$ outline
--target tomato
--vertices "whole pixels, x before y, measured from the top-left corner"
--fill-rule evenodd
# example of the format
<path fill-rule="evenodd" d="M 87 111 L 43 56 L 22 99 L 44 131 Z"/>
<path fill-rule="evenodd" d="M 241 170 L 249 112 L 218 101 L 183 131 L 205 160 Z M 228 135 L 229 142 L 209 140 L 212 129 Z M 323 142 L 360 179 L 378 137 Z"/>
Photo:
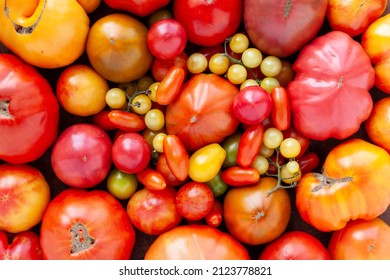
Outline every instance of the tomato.
<path fill-rule="evenodd" d="M 223 195 L 228 189 L 229 187 L 222 179 L 222 169 L 221 169 L 216 176 L 215 176 L 210 180 L 205 182 L 210 188 L 215 198 Z"/>
<path fill-rule="evenodd" d="M 73 260 L 82 259 L 96 260 L 103 259 L 129 259 L 135 244 L 135 231 L 125 210 L 117 199 L 107 192 L 100 190 L 94 190 L 90 191 L 79 189 L 70 188 L 63 191 L 51 200 L 42 219 L 42 224 L 40 230 L 40 240 L 44 259 L 58 260 L 65 259 Z"/>
<path fill-rule="evenodd" d="M 168 166 L 170 170 L 175 177 L 181 181 L 183 181 L 188 177 L 189 171 L 189 156 L 187 151 L 183 143 L 180 138 L 175 135 L 167 135 L 163 141 L 163 151 Z"/>
<path fill-rule="evenodd" d="M 111 110 L 108 114 L 108 119 L 111 124 L 112 124 L 118 129 L 128 132 L 138 132 L 143 130 L 147 127 L 146 126 L 144 119 L 139 115 L 135 113 L 117 109 L 115 110 Z"/>
<path fill-rule="evenodd" d="M 228 185 L 230 186 L 237 187 L 245 186 L 257 183 L 260 179 L 260 175 L 257 169 L 249 167 L 233 166 L 222 171 L 221 176 L 222 181 Z"/>
<path fill-rule="evenodd" d="M 57 136 L 59 121 L 59 105 L 48 81 L 34 68 L 12 54 L 0 54 L 0 155 L 0 159 L 14 164 L 31 162 L 42 156 L 54 142 Z"/>
<path fill-rule="evenodd" d="M 363 33 L 371 23 L 382 15 L 386 9 L 387 1 L 388 0 L 330 0 L 328 4 L 327 13 L 327 18 L 331 28 L 333 30 L 343 31 L 353 37 L 357 36 Z"/>
<path fill-rule="evenodd" d="M 199 182 L 205 182 L 209 181 L 217 175 L 221 168 L 225 159 L 226 155 L 225 151 L 218 143 L 214 143 L 205 146 L 199 149 L 192 154 L 189 159 L 189 167 L 188 174 L 190 178 L 194 181 Z"/>
<path fill-rule="evenodd" d="M 105 97 L 109 87 L 107 81 L 102 77 L 90 66 L 79 64 L 66 67 L 61 74 L 57 82 L 56 92 L 59 102 L 66 111 L 72 114 L 80 116 L 90 116 L 98 113 L 104 109 L 106 105 Z"/>
<path fill-rule="evenodd" d="M 361 220 L 351 221 L 343 228 L 332 233 L 328 246 L 331 257 L 336 260 L 390 260 L 390 226 L 378 217 L 372 220 Z"/>
<path fill-rule="evenodd" d="M 151 235 L 159 235 L 175 227 L 181 222 L 182 218 L 176 207 L 176 195 L 177 191 L 171 187 L 167 187 L 162 190 L 154 191 L 144 188 L 139 190 L 135 193 L 133 195 L 128 202 L 127 207 L 127 213 L 131 220 L 134 226 L 142 232 Z"/>
<path fill-rule="evenodd" d="M 181 216 L 182 216 L 188 220 L 199 220 L 206 217 L 207 214 L 212 210 L 214 202 L 214 197 L 212 192 L 208 185 L 204 183 L 196 182 L 188 182 L 181 186 L 178 191 L 176 195 L 176 207 Z"/>
<path fill-rule="evenodd" d="M 83 7 L 85 11 L 89 14 L 93 12 L 98 8 L 102 1 L 103 0 L 77 0 L 78 3 Z"/>
<path fill-rule="evenodd" d="M 75 0 L 64 2 L 60 0 L 49 0 L 45 1 L 30 1 L 27 3 L 19 1 L 3 1 L 0 16 L 0 26 L 2 26 L 0 33 L 0 42 L 18 56 L 28 63 L 35 66 L 43 68 L 57 68 L 68 65 L 72 63 L 81 56 L 85 49 L 85 44 L 89 30 L 90 20 L 85 10 Z M 61 5 L 61 9 L 57 8 Z"/>
<path fill-rule="evenodd" d="M 390 154 L 390 97 L 387 97 L 380 100 L 375 103 L 372 111 L 369 117 L 365 123 L 365 129 L 371 141 L 377 145 L 385 149 Z"/>
<path fill-rule="evenodd" d="M 259 260 L 329 260 L 330 256 L 328 251 L 326 247 L 316 238 L 312 235 L 308 233 L 301 231 L 298 230 L 285 233 L 279 237 L 268 244 L 266 246 L 259 256 Z"/>
<path fill-rule="evenodd" d="M 178 21 L 174 19 L 166 18 L 158 21 L 152 25 L 149 29 L 147 36 L 147 41 L 148 47 L 150 51 L 155 57 L 166 60 L 173 59 L 181 54 L 184 50 L 186 46 L 187 41 L 187 37 L 186 32 L 182 24 Z"/>
<path fill-rule="evenodd" d="M 367 119 L 372 109 L 373 103 L 369 90 L 374 84 L 374 71 L 369 58 L 364 51 L 361 45 L 345 33 L 338 31 L 332 31 L 315 39 L 302 50 L 293 65 L 296 75 L 293 81 L 289 83 L 287 89 L 291 104 L 292 119 L 295 128 L 308 138 L 315 140 L 323 140 L 331 138 L 344 139 L 352 135 L 359 130 L 361 123 Z"/>
<path fill-rule="evenodd" d="M 129 199 L 133 195 L 137 189 L 138 185 L 138 181 L 135 174 L 131 174 L 125 173 L 115 168 L 113 168 L 110 172 L 107 177 L 107 190 L 113 195 L 117 198 L 121 200 Z"/>
<path fill-rule="evenodd" d="M 29 230 L 40 222 L 43 214 L 50 200 L 50 188 L 43 174 L 37 168 L 27 165 L 22 165 L 2 164 L 0 167 L 0 217 L 0 231 L 5 231 L 11 233 L 18 233 Z"/>
<path fill-rule="evenodd" d="M 353 138 L 338 145 L 329 152 L 322 167 L 322 173 L 308 173 L 304 174 L 298 183 L 296 190 L 296 205 L 299 213 L 303 220 L 319 230 L 326 232 L 338 230 L 342 229 L 351 220 L 362 219 L 367 220 L 375 218 L 386 211 L 390 203 L 390 186 L 388 183 L 390 179 L 390 156 L 384 149 L 358 138 Z"/>
<path fill-rule="evenodd" d="M 221 145 L 225 150 L 226 152 L 226 157 L 223 164 L 224 167 L 229 167 L 237 165 L 237 157 L 239 146 L 240 141 L 242 136 L 242 132 L 235 132 L 235 133 L 225 138 Z"/>
<path fill-rule="evenodd" d="M 219 0 L 208 1 L 198 0 L 187 1 L 177 0 L 173 0 L 173 11 L 175 19 L 182 23 L 186 31 L 188 39 L 191 42 L 201 46 L 213 46 L 222 43 L 228 37 L 233 35 L 241 23 L 243 6 L 242 1 L 236 0 L 227 1 Z"/>
<path fill-rule="evenodd" d="M 150 70 L 155 81 L 160 82 L 162 81 L 172 67 L 175 66 L 179 67 L 183 69 L 185 73 L 185 78 L 187 77 L 188 71 L 186 63 L 188 58 L 188 55 L 184 52 L 181 53 L 181 54 L 173 59 L 167 60 L 165 60 L 154 57 L 152 63 Z"/>
<path fill-rule="evenodd" d="M 270 95 L 272 103 L 271 115 L 274 126 L 278 129 L 282 131 L 286 130 L 290 126 L 291 116 L 291 107 L 289 98 L 286 89 L 283 87 L 279 86 L 273 89 L 272 88 Z"/>
<path fill-rule="evenodd" d="M 98 19 L 92 26 L 88 35 L 86 46 L 86 52 L 92 66 L 101 76 L 110 81 L 118 83 L 124 83 L 134 81 L 146 74 L 152 62 L 152 56 L 148 48 L 146 40 L 148 29 L 141 21 L 129 15 L 123 14 L 110 14 Z"/>
<path fill-rule="evenodd" d="M 137 173 L 141 171 L 148 166 L 151 158 L 151 148 L 143 137 L 139 134 L 135 132 L 128 132 L 120 135 L 114 142 L 112 148 L 112 161 L 117 168 L 123 172 L 128 173 Z"/>
<path fill-rule="evenodd" d="M 96 114 L 94 114 L 91 118 L 91 123 L 101 128 L 106 131 L 110 131 L 115 130 L 119 127 L 109 120 L 109 114 L 111 111 L 112 110 L 104 109 L 103 110 Z"/>
<path fill-rule="evenodd" d="M 104 180 L 110 171 L 111 165 L 111 157 L 112 143 L 108 134 L 100 128 L 91 124 L 82 123 L 78 124 L 73 124 L 63 131 L 54 144 L 51 154 L 51 163 L 54 173 L 61 181 L 70 186 L 78 188 L 90 188 L 95 186 Z"/>
<path fill-rule="evenodd" d="M 302 173 L 303 174 L 310 172 L 313 172 L 318 167 L 320 163 L 320 159 L 318 155 L 314 152 L 307 152 L 300 157 L 295 160 L 299 163 L 299 166 Z"/>
<path fill-rule="evenodd" d="M 269 193 L 277 184 L 277 180 L 272 177 L 263 177 L 255 184 L 238 188 L 229 189 L 224 198 L 223 205 L 224 220 L 228 230 L 235 238 L 241 242 L 252 245 L 256 245 L 268 243 L 281 235 L 287 227 L 291 213 L 291 204 L 289 196 L 286 190 L 281 188 L 270 194 Z"/>
<path fill-rule="evenodd" d="M 233 103 L 233 111 L 238 120 L 245 124 L 259 124 L 263 121 L 270 115 L 272 108 L 272 101 L 269 93 L 261 87 L 257 86 L 250 86 L 242 88 L 236 96 Z"/>
<path fill-rule="evenodd" d="M 205 218 L 206 224 L 213 227 L 217 227 L 220 226 L 223 220 L 223 208 L 222 203 L 218 200 L 214 200 L 213 206 L 212 208 L 206 216 Z"/>
<path fill-rule="evenodd" d="M 183 86 L 180 93 L 166 109 L 166 129 L 168 134 L 176 134 L 183 142 L 189 151 L 194 151 L 208 144 L 219 143 L 226 137 L 234 132 L 240 123 L 233 114 L 232 105 L 238 90 L 235 86 L 225 79 L 215 74 L 197 74 L 189 79 Z"/>
<path fill-rule="evenodd" d="M 10 244 L 8 242 L 8 237 L 6 233 L 0 230 L 0 260 L 42 260 L 42 254 L 41 247 L 38 235 L 32 231 L 26 231 L 19 233 L 12 237 L 12 240 Z"/>
<path fill-rule="evenodd" d="M 250 258 L 247 249 L 230 235 L 217 229 L 216 228 L 204 225 L 183 225 L 174 228 L 158 237 L 151 245 L 146 252 L 145 256 L 145 260 L 230 260 L 249 260 Z"/>
<path fill-rule="evenodd" d="M 135 15 L 144 17 L 149 15 L 161 8 L 162 8 L 167 5 L 171 1 L 169 0 L 104 0 L 105 3 L 111 8 L 129 12 Z"/>
<path fill-rule="evenodd" d="M 162 174 L 166 182 L 167 186 L 173 186 L 173 187 L 181 185 L 184 181 L 178 179 L 171 171 L 167 163 L 166 156 L 163 154 L 165 153 L 162 153 L 158 155 L 156 170 L 160 172 L 160 174 Z"/>
<path fill-rule="evenodd" d="M 386 14 L 378 19 L 371 23 L 362 35 L 361 40 L 361 44 L 366 52 L 370 58 L 375 70 L 375 86 L 380 90 L 390 95 L 390 81 L 389 77 L 390 65 L 389 45 L 390 39 L 390 14 Z"/>
<path fill-rule="evenodd" d="M 290 125 L 286 130 L 282 131 L 283 133 L 283 137 L 284 139 L 289 138 L 293 138 L 297 140 L 300 144 L 301 149 L 299 155 L 296 157 L 298 158 L 302 156 L 308 149 L 310 145 L 311 139 L 305 136 L 301 133 L 292 125 Z"/>
<path fill-rule="evenodd" d="M 295 53 L 315 37 L 320 29 L 325 19 L 328 0 L 322 0 L 270 1 L 244 0 L 243 17 L 244 25 L 250 39 L 253 44 L 264 53 L 281 57 L 286 57 Z M 305 20 L 302 20 L 303 16 Z"/>
<path fill-rule="evenodd" d="M 156 102 L 161 105 L 169 105 L 176 97 L 179 94 L 185 78 L 185 71 L 181 67 L 174 65 L 169 70 L 158 86 L 156 93 Z"/>
<path fill-rule="evenodd" d="M 151 168 L 146 167 L 142 170 L 136 174 L 137 179 L 140 183 L 144 185 L 144 187 L 150 190 L 160 190 L 165 189 L 167 185 L 165 179 L 161 173 Z"/>
<path fill-rule="evenodd" d="M 264 129 L 262 123 L 250 126 L 245 130 L 240 139 L 236 158 L 237 164 L 243 167 L 250 167 L 252 164 L 255 158 L 259 153 L 262 145 Z"/>

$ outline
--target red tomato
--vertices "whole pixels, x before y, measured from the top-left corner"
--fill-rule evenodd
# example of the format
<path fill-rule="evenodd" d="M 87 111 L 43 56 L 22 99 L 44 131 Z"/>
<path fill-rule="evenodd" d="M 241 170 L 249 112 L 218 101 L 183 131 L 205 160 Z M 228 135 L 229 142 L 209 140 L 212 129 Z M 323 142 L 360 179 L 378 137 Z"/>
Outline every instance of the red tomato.
<path fill-rule="evenodd" d="M 245 186 L 257 183 L 260 179 L 260 175 L 257 169 L 249 167 L 233 166 L 224 170 L 221 174 L 221 178 L 223 182 L 230 186 L 238 187 Z"/>
<path fill-rule="evenodd" d="M 308 233 L 301 231 L 293 231 L 285 233 L 267 245 L 261 253 L 259 257 L 260 260 L 329 260 L 330 256 L 328 251 L 326 247 L 316 238 Z"/>
<path fill-rule="evenodd" d="M 103 110 L 98 113 L 92 116 L 92 123 L 97 126 L 103 129 L 104 130 L 109 131 L 116 130 L 118 127 L 114 123 L 110 121 L 109 116 L 109 112 L 110 114 L 111 110 Z"/>
<path fill-rule="evenodd" d="M 144 185 L 144 187 L 150 190 L 160 190 L 165 189 L 167 185 L 166 184 L 165 179 L 161 173 L 151 168 L 146 167 L 146 168 L 136 174 L 136 177 L 139 182 Z"/>
<path fill-rule="evenodd" d="M 166 157 L 163 152 L 162 154 L 159 154 L 157 161 L 156 170 L 160 172 L 163 176 L 165 179 L 167 186 L 171 186 L 173 187 L 181 185 L 184 181 L 178 179 L 172 172 L 169 167 L 167 163 Z"/>
<path fill-rule="evenodd" d="M 188 40 L 200 46 L 212 46 L 217 45 L 225 41 L 226 38 L 234 34 L 241 22 L 243 5 L 242 0 L 229 0 L 231 1 L 217 0 L 211 1 L 197 0 L 187 1 L 175 0 L 173 3 L 173 11 L 175 19 L 182 23 L 187 33 Z"/>
<path fill-rule="evenodd" d="M 299 166 L 302 173 L 303 174 L 314 171 L 319 165 L 320 163 L 320 159 L 318 155 L 314 152 L 307 152 L 300 157 L 295 160 L 299 163 Z"/>
<path fill-rule="evenodd" d="M 144 17 L 149 15 L 161 8 L 162 8 L 167 5 L 170 1 L 171 0 L 104 0 L 105 3 L 111 8 L 129 12 L 138 16 L 140 16 Z"/>
<path fill-rule="evenodd" d="M 173 59 L 181 54 L 184 50 L 186 46 L 187 41 L 187 37 L 186 32 L 182 24 L 178 21 L 174 19 L 166 18 L 158 21 L 152 25 L 149 29 L 147 36 L 147 41 L 148 47 L 151 53 L 157 58 L 166 60 Z"/>
<path fill-rule="evenodd" d="M 357 220 L 349 222 L 343 229 L 333 232 L 328 247 L 331 257 L 336 260 L 390 260 L 390 226 L 378 217 L 372 220 Z"/>
<path fill-rule="evenodd" d="M 33 161 L 42 156 L 54 142 L 57 136 L 59 121 L 59 105 L 48 81 L 34 68 L 12 54 L 0 54 L 0 159 L 12 163 L 25 163 Z"/>
<path fill-rule="evenodd" d="M 13 236 L 12 240 L 10 244 L 8 242 L 8 237 L 6 233 L 0 230 L 0 260 L 42 260 L 42 254 L 40 242 L 38 235 L 32 231 L 25 231 L 20 233 Z"/>
<path fill-rule="evenodd" d="M 305 136 L 301 133 L 292 125 L 290 125 L 287 129 L 283 131 L 283 135 L 284 139 L 288 138 L 292 138 L 296 139 L 300 143 L 301 149 L 299 155 L 296 157 L 298 158 L 300 157 L 306 152 L 310 145 L 310 141 L 312 141 L 307 137 Z"/>
<path fill-rule="evenodd" d="M 380 100 L 375 103 L 372 111 L 369 117 L 365 123 L 365 129 L 371 141 L 379 146 L 383 148 L 390 154 L 390 97 L 387 97 Z"/>
<path fill-rule="evenodd" d="M 239 121 L 235 118 L 232 108 L 233 101 L 238 91 L 236 87 L 224 78 L 214 74 L 196 74 L 183 85 L 180 95 L 166 108 L 166 129 L 168 134 L 175 134 L 182 140 L 188 150 L 193 151 L 198 149 L 208 144 L 221 142 L 227 136 L 233 133 L 239 125 Z"/>
<path fill-rule="evenodd" d="M 212 208 L 210 212 L 206 215 L 205 220 L 208 225 L 213 227 L 217 227 L 220 225 L 221 225 L 223 218 L 223 208 L 222 203 L 218 200 L 214 200 L 214 203 Z"/>
<path fill-rule="evenodd" d="M 139 115 L 135 113 L 119 110 L 111 110 L 108 114 L 108 118 L 110 122 L 111 123 L 117 128 L 123 131 L 132 132 L 138 132 L 145 129 L 146 125 L 144 119 Z"/>
<path fill-rule="evenodd" d="M 206 217 L 206 216 L 211 210 L 213 206 L 214 202 L 214 197 L 212 192 L 208 185 L 204 183 L 196 182 L 188 182 L 181 186 L 177 193 L 176 198 L 176 206 L 179 213 L 185 218 L 189 220 L 199 220 Z"/>
<path fill-rule="evenodd" d="M 127 205 L 127 213 L 135 227 L 144 233 L 151 235 L 159 235 L 175 227 L 181 222 L 182 218 L 176 207 L 176 190 L 171 187 L 167 187 L 162 190 L 152 191 L 144 188 L 137 191 L 132 195 Z"/>
<path fill-rule="evenodd" d="M 115 166 L 120 170 L 126 173 L 137 173 L 141 171 L 148 166 L 151 158 L 151 149 L 148 143 L 140 134 L 133 132 L 128 132 L 120 135 L 114 142 L 112 148 L 112 160 Z"/>
<path fill-rule="evenodd" d="M 185 71 L 181 67 L 174 65 L 169 70 L 165 76 L 161 81 L 156 91 L 156 96 L 155 98 L 157 103 L 161 105 L 169 105 L 176 97 L 179 94 L 185 78 Z"/>
<path fill-rule="evenodd" d="M 104 180 L 110 171 L 111 163 L 111 157 L 112 143 L 110 138 L 106 132 L 100 128 L 94 125 L 85 123 L 81 123 L 72 125 L 63 131 L 54 144 L 51 155 L 51 162 L 54 173 L 61 181 L 70 186 L 78 188 L 89 188 L 95 186 Z"/>
<path fill-rule="evenodd" d="M 100 259 L 113 260 L 120 259 L 127 260 L 130 258 L 135 242 L 135 231 L 125 210 L 117 199 L 106 191 L 98 190 L 89 191 L 71 188 L 63 191 L 59 194 L 50 202 L 42 219 L 42 223 L 40 233 L 40 240 L 44 259 L 50 259 L 54 260 L 67 259 L 73 260 L 80 259 L 98 260 Z"/>
<path fill-rule="evenodd" d="M 283 87 L 279 86 L 272 89 L 270 95 L 272 102 L 272 108 L 271 115 L 274 126 L 278 129 L 282 131 L 286 130 L 290 126 L 291 114 L 291 107 L 289 98 L 286 89 Z"/>
<path fill-rule="evenodd" d="M 9 233 L 17 233 L 28 230 L 39 223 L 46 208 L 50 200 L 50 188 L 42 173 L 37 169 L 28 165 L 21 165 L 1 164 L 0 169 L 0 231 L 5 231 Z"/>
<path fill-rule="evenodd" d="M 180 138 L 175 135 L 167 135 L 163 141 L 163 151 L 168 166 L 170 170 L 175 177 L 181 181 L 183 181 L 188 177 L 189 167 L 189 156 L 187 151 L 183 143 Z"/>
<path fill-rule="evenodd" d="M 145 260 L 230 260 L 249 260 L 250 257 L 245 247 L 230 235 L 217 229 L 216 228 L 204 225 L 182 225 L 174 228 L 158 237 L 151 245 L 148 249 L 145 255 Z"/>
<path fill-rule="evenodd" d="M 187 64 L 188 55 L 184 52 L 180 54 L 180 55 L 173 59 L 167 60 L 160 59 L 158 58 L 154 58 L 151 67 L 151 72 L 153 77 L 157 82 L 161 82 L 167 74 L 172 67 L 173 66 L 177 66 L 183 69 L 185 73 L 185 77 L 186 79 L 188 73 Z"/>
<path fill-rule="evenodd" d="M 237 164 L 243 167 L 249 167 L 253 164 L 254 159 L 259 153 L 260 149 L 262 145 L 263 135 L 264 129 L 262 124 L 258 124 L 256 125 L 252 125 L 247 128 L 242 135 L 240 139 L 236 158 Z"/>

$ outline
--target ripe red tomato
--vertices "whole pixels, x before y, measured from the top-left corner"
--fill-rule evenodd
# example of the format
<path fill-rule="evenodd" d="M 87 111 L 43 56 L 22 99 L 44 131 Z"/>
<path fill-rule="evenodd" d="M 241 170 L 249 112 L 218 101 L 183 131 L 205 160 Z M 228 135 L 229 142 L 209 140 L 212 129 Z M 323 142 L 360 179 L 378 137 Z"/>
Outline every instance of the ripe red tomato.
<path fill-rule="evenodd" d="M 184 181 L 183 180 L 179 180 L 172 172 L 169 167 L 165 156 L 164 153 L 160 153 L 157 160 L 156 170 L 160 172 L 163 176 L 165 179 L 167 186 L 173 186 L 173 187 L 181 185 Z"/>
<path fill-rule="evenodd" d="M 120 135 L 115 139 L 112 148 L 112 160 L 115 166 L 120 170 L 126 173 L 136 173 L 141 171 L 146 168 L 149 163 L 151 156 L 151 149 L 147 141 L 139 134 L 135 132 L 128 132 Z"/>
<path fill-rule="evenodd" d="M 264 249 L 259 256 L 259 260 L 329 260 L 330 256 L 328 251 L 326 247 L 316 238 L 308 233 L 301 231 L 291 231 L 286 233 L 285 233 L 267 245 Z"/>
<path fill-rule="evenodd" d="M 4 232 L 0 230 L 0 260 L 42 260 L 42 254 L 40 242 L 38 235 L 32 231 L 25 231 L 20 233 L 13 236 L 12 240 L 10 244 L 8 242 L 8 235 Z"/>
<path fill-rule="evenodd" d="M 184 225 L 176 227 L 169 231 L 159 236 L 151 245 L 148 249 L 145 255 L 145 260 L 230 260 L 249 260 L 250 257 L 245 247 L 230 235 L 217 229 L 216 228 L 204 225 Z"/>
<path fill-rule="evenodd" d="M 181 223 L 182 217 L 177 210 L 175 201 L 177 190 L 171 187 L 167 187 L 162 190 L 154 191 L 145 188 L 141 189 L 134 193 L 128 202 L 127 207 L 127 213 L 131 220 L 131 221 L 136 228 L 145 233 L 151 235 L 159 235 L 171 229 Z"/>
<path fill-rule="evenodd" d="M 175 0 L 173 3 L 173 8 L 174 18 L 182 23 L 187 33 L 188 40 L 198 45 L 205 46 L 213 46 L 221 43 L 235 32 L 241 23 L 243 4 L 241 0 L 232 0 L 228 1 L 220 0 L 207 1 L 201 0 L 193 0 L 189 1 Z"/>
<path fill-rule="evenodd" d="M 0 231 L 5 231 L 9 233 L 17 233 L 28 230 L 39 223 L 50 199 L 50 188 L 42 173 L 37 169 L 28 165 L 21 165 L 1 164 L 0 169 Z"/>
<path fill-rule="evenodd" d="M 175 135 L 167 135 L 163 141 L 163 151 L 168 167 L 175 177 L 181 181 L 184 181 L 188 177 L 189 169 L 189 156 L 184 144 L 180 139 L 180 138 Z"/>
<path fill-rule="evenodd" d="M 106 132 L 100 128 L 91 124 L 82 123 L 72 125 L 63 131 L 55 143 L 51 155 L 51 162 L 54 173 L 61 181 L 70 186 L 80 188 L 87 188 L 94 187 L 105 179 L 109 172 L 111 165 L 111 155 L 112 143 L 110 138 Z"/>
<path fill-rule="evenodd" d="M 129 12 L 138 16 L 142 16 L 143 17 L 147 16 L 151 14 L 155 11 L 167 5 L 171 1 L 169 0 L 104 0 L 105 3 L 111 8 Z"/>
<path fill-rule="evenodd" d="M 44 259 L 50 259 L 54 260 L 65 259 L 75 260 L 80 259 L 87 259 L 91 260 L 108 259 L 114 260 L 119 259 L 129 259 L 131 255 L 135 242 L 135 231 L 125 210 L 117 199 L 108 192 L 100 190 L 86 191 L 88 190 L 70 188 L 63 191 L 59 194 L 50 202 L 42 219 L 42 223 L 40 233 L 40 240 Z"/>
<path fill-rule="evenodd" d="M 161 82 L 167 74 L 172 67 L 173 66 L 177 66 L 183 69 L 185 73 L 185 77 L 184 79 L 187 77 L 188 71 L 186 63 L 187 63 L 188 55 L 184 52 L 182 52 L 182 53 L 173 59 L 168 60 L 160 59 L 156 57 L 153 59 L 152 64 L 150 69 L 153 77 L 157 82 Z"/>

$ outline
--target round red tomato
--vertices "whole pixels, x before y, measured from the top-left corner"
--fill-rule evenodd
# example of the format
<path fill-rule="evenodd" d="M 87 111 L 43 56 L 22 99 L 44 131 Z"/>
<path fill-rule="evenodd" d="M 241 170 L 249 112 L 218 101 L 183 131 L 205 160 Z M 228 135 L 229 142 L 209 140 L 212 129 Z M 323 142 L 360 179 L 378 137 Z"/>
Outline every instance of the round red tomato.
<path fill-rule="evenodd" d="M 37 234 L 32 231 L 25 231 L 13 236 L 12 240 L 10 244 L 8 242 L 8 235 L 4 232 L 0 230 L 0 260 L 42 260 L 42 252 L 39 238 Z"/>
<path fill-rule="evenodd" d="M 50 202 L 42 219 L 40 238 L 44 259 L 50 259 L 54 260 L 67 259 L 73 260 L 80 259 L 98 260 L 105 259 L 110 260 L 121 259 L 126 260 L 130 258 L 135 242 L 135 231 L 125 210 L 117 199 L 106 191 L 98 190 L 89 191 L 80 189 L 71 188 L 63 191 L 59 194 Z"/>
<path fill-rule="evenodd" d="M 141 189 L 134 193 L 128 202 L 127 207 L 127 212 L 134 226 L 144 233 L 151 235 L 159 235 L 178 225 L 181 221 L 182 217 L 176 208 L 175 200 L 177 191 L 171 187 L 166 187 L 164 190 L 152 191 L 145 188 Z"/>
<path fill-rule="evenodd" d="M 63 131 L 54 144 L 51 156 L 51 162 L 54 173 L 61 181 L 68 185 L 73 187 L 84 188 L 94 187 L 105 179 L 111 167 L 111 154 L 112 144 L 111 140 L 106 132 L 100 128 L 91 124 L 81 123 L 72 125 Z"/>
<path fill-rule="evenodd" d="M 223 204 L 224 221 L 230 233 L 238 240 L 247 244 L 254 245 L 264 244 L 273 240 L 281 235 L 287 227 L 290 218 L 291 210 L 291 204 L 289 196 L 286 190 L 281 188 L 271 194 L 268 193 L 277 185 L 277 180 L 272 177 L 263 177 L 255 184 L 244 187 L 230 189 L 226 194 Z"/>
<path fill-rule="evenodd" d="M 372 142 L 385 149 L 390 154 L 390 97 L 387 97 L 380 100 L 375 103 L 373 109 L 370 114 L 370 115 L 365 123 L 365 128 L 369 137 Z"/>
<path fill-rule="evenodd" d="M 115 139 L 112 148 L 112 160 L 115 166 L 120 170 L 126 173 L 136 173 L 141 171 L 146 168 L 150 161 L 151 157 L 151 149 L 147 141 L 139 134 L 135 132 L 128 132 L 120 135 Z"/>
<path fill-rule="evenodd" d="M 220 44 L 228 37 L 232 35 L 238 28 L 241 22 L 243 6 L 243 1 L 239 0 L 232 0 L 228 1 L 220 0 L 207 1 L 201 0 L 195 0 L 187 1 L 175 0 L 173 3 L 174 18 L 181 22 L 186 30 L 189 41 L 202 46 L 212 46 Z"/>
<path fill-rule="evenodd" d="M 328 251 L 326 247 L 316 238 L 308 233 L 301 231 L 292 231 L 284 234 L 279 237 L 267 245 L 261 253 L 259 257 L 260 260 L 329 260 L 330 256 Z"/>
<path fill-rule="evenodd" d="M 217 229 L 216 228 L 204 225 L 182 225 L 174 228 L 160 235 L 151 245 L 148 249 L 145 255 L 145 260 L 231 260 L 249 260 L 250 258 L 248 253 L 245 247 L 230 235 Z"/>

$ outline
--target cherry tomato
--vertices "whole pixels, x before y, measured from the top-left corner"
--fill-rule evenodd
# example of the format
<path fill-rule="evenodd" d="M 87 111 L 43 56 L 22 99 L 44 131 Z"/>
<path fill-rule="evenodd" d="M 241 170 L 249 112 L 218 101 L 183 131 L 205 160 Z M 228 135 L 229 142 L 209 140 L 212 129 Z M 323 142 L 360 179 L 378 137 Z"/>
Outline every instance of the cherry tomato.
<path fill-rule="evenodd" d="M 320 164 L 320 160 L 318 155 L 314 152 L 307 152 L 300 157 L 295 160 L 299 163 L 299 166 L 302 173 L 303 174 L 314 171 L 319 165 Z"/>
<path fill-rule="evenodd" d="M 109 173 L 109 174 L 107 178 L 107 190 L 113 195 L 117 198 L 121 200 L 129 199 L 134 193 L 137 189 L 138 185 L 138 182 L 136 177 L 135 174 L 131 174 L 125 173 L 115 168 Z"/>
<path fill-rule="evenodd" d="M 292 138 L 296 139 L 300 143 L 301 149 L 301 150 L 297 158 L 301 157 L 306 151 L 308 148 L 310 144 L 310 139 L 302 134 L 292 125 L 290 125 L 289 128 L 283 131 L 283 135 L 284 139 L 287 138 Z"/>
<path fill-rule="evenodd" d="M 177 66 L 181 68 L 185 71 L 185 77 L 187 77 L 188 71 L 186 63 L 187 63 L 188 55 L 184 52 L 181 53 L 181 54 L 173 59 L 167 60 L 160 59 L 155 57 L 152 62 L 151 68 L 151 72 L 153 77 L 157 82 L 161 82 L 171 68 L 173 66 Z"/>
<path fill-rule="evenodd" d="M 257 169 L 249 167 L 232 166 L 226 169 L 222 172 L 221 177 L 222 181 L 226 183 L 227 185 L 235 187 L 239 187 L 254 184 L 258 182 L 260 178 L 260 175 Z"/>
<path fill-rule="evenodd" d="M 157 172 L 158 171 L 162 174 L 165 179 L 167 186 L 173 186 L 173 187 L 181 185 L 184 181 L 183 180 L 179 180 L 171 171 L 167 163 L 166 156 L 165 157 L 164 153 L 162 153 L 158 155 L 157 163 L 156 168 Z"/>
<path fill-rule="evenodd" d="M 226 157 L 223 164 L 224 167 L 228 167 L 237 165 L 237 156 L 239 147 L 239 143 L 242 136 L 242 132 L 237 132 L 233 134 L 224 139 L 224 140 L 221 145 L 224 149 L 226 152 Z"/>
<path fill-rule="evenodd" d="M 214 200 L 214 203 L 212 208 L 210 212 L 206 215 L 205 220 L 208 225 L 213 227 L 217 227 L 220 225 L 221 225 L 223 218 L 223 210 L 222 203 L 218 200 Z"/>
<path fill-rule="evenodd" d="M 264 129 L 262 123 L 256 125 L 252 125 L 247 128 L 243 134 L 239 142 L 238 150 L 236 160 L 239 165 L 243 167 L 247 167 L 251 166 L 255 158 L 259 153 L 263 140 L 263 135 Z"/>
<path fill-rule="evenodd" d="M 187 178 L 189 171 L 189 156 L 187 151 L 185 147 L 180 138 L 175 135 L 167 135 L 163 141 L 163 149 L 166 160 L 169 168 L 175 177 L 182 181 L 183 181 Z"/>
<path fill-rule="evenodd" d="M 140 183 L 144 185 L 144 187 L 150 190 L 160 190 L 165 189 L 167 185 L 166 184 L 165 179 L 161 173 L 151 168 L 146 167 L 142 170 L 136 174 L 137 179 Z"/>
<path fill-rule="evenodd" d="M 174 65 L 170 69 L 166 75 L 162 80 L 159 85 L 156 91 L 156 102 L 162 105 L 167 105 L 171 103 L 175 97 L 179 94 L 185 78 L 185 71 L 181 67 Z"/>
<path fill-rule="evenodd" d="M 129 132 L 138 132 L 145 129 L 146 125 L 144 119 L 139 115 L 135 113 L 119 110 L 111 110 L 108 115 L 108 118 L 111 123 L 119 129 Z"/>
<path fill-rule="evenodd" d="M 213 193 L 214 197 L 218 197 L 223 195 L 227 190 L 229 187 L 222 179 L 221 174 L 222 176 L 222 170 L 220 170 L 216 176 L 215 176 L 210 180 L 206 182 L 205 183 L 209 186 Z"/>
<path fill-rule="evenodd" d="M 272 101 L 272 109 L 271 113 L 272 119 L 274 126 L 280 130 L 284 131 L 290 126 L 291 116 L 291 110 L 289 98 L 286 91 L 284 87 L 279 86 L 271 90 L 270 96 Z"/>
<path fill-rule="evenodd" d="M 115 130 L 118 128 L 114 123 L 110 121 L 109 116 L 110 110 L 103 110 L 98 113 L 93 115 L 91 119 L 92 123 L 93 124 L 97 126 L 106 131 L 110 131 Z"/>

